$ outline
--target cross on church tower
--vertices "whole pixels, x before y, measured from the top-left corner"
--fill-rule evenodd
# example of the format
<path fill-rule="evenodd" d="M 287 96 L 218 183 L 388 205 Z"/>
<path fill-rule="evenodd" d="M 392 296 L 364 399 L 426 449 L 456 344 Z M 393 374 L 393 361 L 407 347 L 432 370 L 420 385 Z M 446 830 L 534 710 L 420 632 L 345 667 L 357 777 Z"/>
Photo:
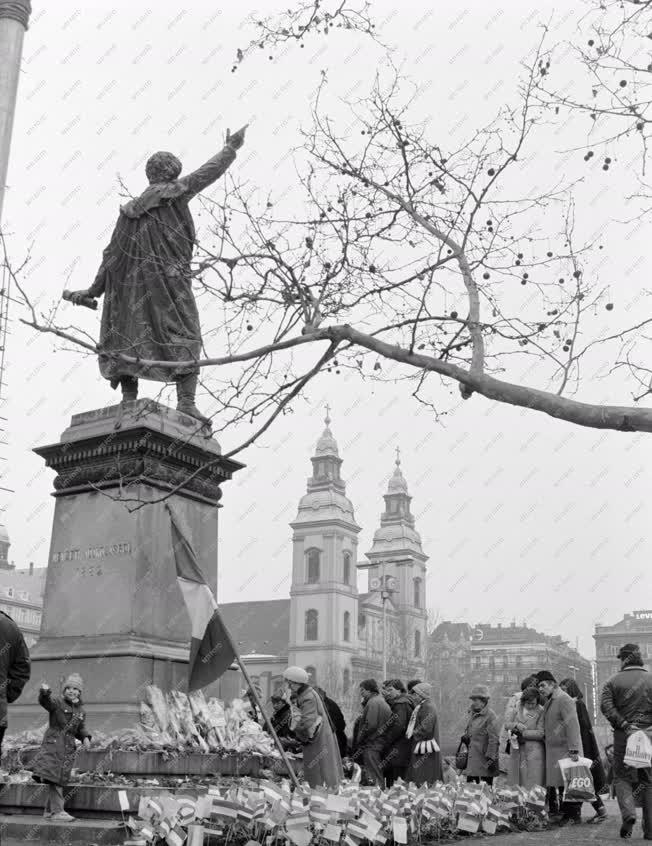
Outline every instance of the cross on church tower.
<path fill-rule="evenodd" d="M 396 466 L 399 467 L 400 465 L 400 448 L 398 447 L 396 447 Z"/>
<path fill-rule="evenodd" d="M 325 422 L 326 426 L 329 426 L 331 421 L 330 414 L 330 408 L 329 404 L 325 404 L 326 413 Z"/>

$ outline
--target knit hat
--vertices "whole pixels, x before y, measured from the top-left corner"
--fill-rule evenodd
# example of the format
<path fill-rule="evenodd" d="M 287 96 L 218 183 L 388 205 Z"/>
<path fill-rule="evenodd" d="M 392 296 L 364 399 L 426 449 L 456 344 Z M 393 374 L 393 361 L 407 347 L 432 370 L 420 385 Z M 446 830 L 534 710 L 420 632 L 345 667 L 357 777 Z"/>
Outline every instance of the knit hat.
<path fill-rule="evenodd" d="M 536 675 L 537 682 L 548 681 L 556 683 L 556 679 L 550 671 L 546 670 L 541 670 Z"/>
<path fill-rule="evenodd" d="M 309 675 L 303 668 L 292 666 L 286 669 L 283 674 L 283 678 L 290 682 L 301 684 L 308 684 L 309 680 Z"/>
<path fill-rule="evenodd" d="M 469 698 L 475 698 L 490 699 L 490 692 L 488 686 L 484 685 L 477 685 L 472 688 Z"/>
<path fill-rule="evenodd" d="M 432 692 L 432 686 L 428 683 L 423 682 L 418 684 L 414 687 L 412 692 L 417 695 L 422 699 L 427 699 L 431 698 Z"/>
<path fill-rule="evenodd" d="M 83 692 L 83 681 L 81 676 L 77 673 L 73 673 L 67 677 L 63 684 L 62 689 L 71 688 L 78 690 L 80 694 Z"/>

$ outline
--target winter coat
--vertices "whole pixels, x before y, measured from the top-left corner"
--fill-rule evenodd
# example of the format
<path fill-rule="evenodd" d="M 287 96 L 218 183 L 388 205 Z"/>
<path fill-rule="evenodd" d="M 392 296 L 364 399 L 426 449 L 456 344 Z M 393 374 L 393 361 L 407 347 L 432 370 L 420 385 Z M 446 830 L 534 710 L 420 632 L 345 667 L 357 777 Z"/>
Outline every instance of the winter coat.
<path fill-rule="evenodd" d="M 412 748 L 407 778 L 418 786 L 425 784 L 431 785 L 438 781 L 443 781 L 443 773 L 441 751 L 420 754 L 415 751 L 417 744 L 434 739 L 439 747 L 440 742 L 437 713 L 431 700 L 422 700 L 418 706 L 418 710 L 411 740 Z"/>
<path fill-rule="evenodd" d="M 590 759 L 593 763 L 591 767 L 591 772 L 593 779 L 595 792 L 598 793 L 606 786 L 607 781 L 602 759 L 597 740 L 595 736 L 589 713 L 583 700 L 578 698 L 575 700 L 584 757 Z"/>
<path fill-rule="evenodd" d="M 53 697 L 49 691 L 39 691 L 39 704 L 49 712 L 49 722 L 41 747 L 31 764 L 34 780 L 63 786 L 67 785 L 73 765 L 76 751 L 76 740 L 82 741 L 91 737 L 85 726 L 85 715 L 82 703 L 73 705 L 62 698 Z"/>
<path fill-rule="evenodd" d="M 334 789 L 339 785 L 343 777 L 342 763 L 337 743 L 323 702 L 318 693 L 309 685 L 302 685 L 297 691 L 294 702 L 299 713 L 298 719 L 292 721 L 291 728 L 295 736 L 302 743 L 304 776 L 312 788 L 324 786 Z"/>
<path fill-rule="evenodd" d="M 573 699 L 559 688 L 555 688 L 553 692 L 544 705 L 544 728 L 546 759 L 546 786 L 563 787 L 562 771 L 558 765 L 559 760 L 568 757 L 569 750 L 576 750 L 581 757 L 583 753 L 582 742 L 576 708 Z"/>
<path fill-rule="evenodd" d="M 468 758 L 467 766 L 464 772 L 466 776 L 483 777 L 495 775 L 494 771 L 490 771 L 489 761 L 499 762 L 499 723 L 496 713 L 486 704 L 480 712 L 470 712 L 470 717 L 464 734 L 469 737 Z"/>
<path fill-rule="evenodd" d="M 30 677 L 30 664 L 29 653 L 21 631 L 11 617 L 3 612 L 0 612 L 0 642 L 4 646 L 0 651 L 0 728 L 7 728 L 7 704 L 17 700 Z"/>
<path fill-rule="evenodd" d="M 627 728 L 634 725 L 640 728 L 649 728 L 652 724 L 652 676 L 644 667 L 627 666 L 607 681 L 602 692 L 600 706 L 603 714 L 614 729 L 614 747 L 613 751 L 615 764 L 622 763 L 626 748 Z"/>
<path fill-rule="evenodd" d="M 372 748 L 382 751 L 385 742 L 384 737 L 392 718 L 392 710 L 381 694 L 373 694 L 364 705 L 361 722 L 358 733 L 357 740 L 358 751 L 364 748 Z"/>
<path fill-rule="evenodd" d="M 384 740 L 383 758 L 388 766 L 400 768 L 408 766 L 410 762 L 413 742 L 405 736 L 414 709 L 411 699 L 407 694 L 402 693 L 390 703 L 391 717 L 386 730 Z"/>
<path fill-rule="evenodd" d="M 510 754 L 508 768 L 508 783 L 515 786 L 521 786 L 528 788 L 545 784 L 544 706 L 538 706 L 531 712 L 522 707 L 518 707 L 515 714 L 505 723 L 505 727 L 508 732 L 513 731 L 517 725 L 525 726 L 522 732 L 522 737 L 518 742 L 518 748 L 514 748 L 514 744 L 510 742 Z"/>
<path fill-rule="evenodd" d="M 348 753 L 348 740 L 346 734 L 346 721 L 340 708 L 334 700 L 327 696 L 322 699 L 325 706 L 336 738 L 341 758 L 345 758 Z"/>

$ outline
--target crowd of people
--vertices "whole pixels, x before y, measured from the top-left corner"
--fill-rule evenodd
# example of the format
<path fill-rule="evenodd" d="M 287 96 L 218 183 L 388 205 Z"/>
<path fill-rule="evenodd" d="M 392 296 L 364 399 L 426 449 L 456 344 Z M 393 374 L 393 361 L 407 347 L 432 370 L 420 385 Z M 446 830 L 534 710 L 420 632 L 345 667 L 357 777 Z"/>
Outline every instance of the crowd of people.
<path fill-rule="evenodd" d="M 337 787 L 346 772 L 351 773 L 359 766 L 363 783 L 390 788 L 398 779 L 420 785 L 445 781 L 454 768 L 470 782 L 492 783 L 502 773 L 507 784 L 529 788 L 539 785 L 545 787 L 550 821 L 561 826 L 581 823 L 582 803 L 565 799 L 561 760 L 589 759 L 595 799 L 590 823 L 601 823 L 608 817 L 602 794 L 615 793 L 622 816 L 621 837 L 629 838 L 635 823 L 637 803 L 643 807 L 643 839 L 652 840 L 652 770 L 648 767 L 635 769 L 624 764 L 627 737 L 638 729 L 652 731 L 652 679 L 643 664 L 639 647 L 628 643 L 619 652 L 622 670 L 607 682 L 601 693 L 600 708 L 614 730 L 614 741 L 602 755 L 581 690 L 573 678 L 558 680 L 546 669 L 522 679 L 521 690 L 510 697 L 502 720 L 490 706 L 490 691 L 486 685 L 477 685 L 470 691 L 467 722 L 453 761 L 444 760 L 440 746 L 438 715 L 433 700 L 433 686 L 420 680 L 387 679 L 380 686 L 374 678 L 360 682 L 360 712 L 348 736 L 341 708 L 320 688 L 311 686 L 307 671 L 291 666 L 285 672 L 286 688 L 272 696 L 272 725 L 285 749 L 302 753 L 305 779 L 313 786 Z M 507 766 L 501 771 L 501 752 L 506 755 Z"/>
<path fill-rule="evenodd" d="M 478 684 L 470 690 L 466 725 L 453 761 L 443 759 L 432 685 L 417 678 L 405 683 L 395 677 L 381 683 L 369 678 L 359 683 L 360 711 L 349 735 L 341 708 L 321 688 L 311 685 L 308 673 L 300 667 L 288 667 L 284 674 L 285 687 L 272 696 L 272 715 L 268 720 L 257 709 L 258 697 L 250 696 L 253 711 L 286 750 L 302 753 L 304 776 L 311 786 L 337 788 L 346 773 L 378 787 L 391 787 L 399 779 L 419 785 L 432 785 L 461 773 L 469 782 L 492 782 L 502 772 L 508 784 L 530 788 L 540 785 L 547 789 L 547 805 L 551 820 L 565 826 L 581 822 L 582 803 L 565 798 L 561 759 L 589 759 L 594 791 L 592 822 L 602 823 L 608 815 L 601 794 L 615 794 L 622 817 L 620 836 L 630 838 L 637 818 L 637 804 L 642 807 L 643 839 L 652 841 L 652 767 L 626 765 L 627 738 L 641 730 L 652 736 L 652 676 L 646 671 L 639 646 L 629 643 L 618 651 L 621 668 L 601 690 L 600 709 L 613 728 L 613 743 L 605 748 L 605 766 L 582 693 L 573 678 L 557 681 L 547 669 L 522 679 L 521 689 L 510 698 L 502 720 L 491 707 L 489 687 Z M 83 680 L 74 673 L 62 684 L 61 695 L 56 697 L 45 683 L 40 686 L 39 702 L 48 713 L 49 722 L 33 778 L 48 787 L 46 817 L 73 819 L 64 811 L 63 792 L 75 757 L 76 740 L 88 743 L 91 737 L 85 726 L 82 698 Z M 0 612 L 0 632 L 5 646 L 0 652 L 0 751 L 7 724 L 7 704 L 17 700 L 30 676 L 29 654 L 19 628 L 10 617 Z M 501 771 L 501 752 L 507 756 L 507 766 Z"/>

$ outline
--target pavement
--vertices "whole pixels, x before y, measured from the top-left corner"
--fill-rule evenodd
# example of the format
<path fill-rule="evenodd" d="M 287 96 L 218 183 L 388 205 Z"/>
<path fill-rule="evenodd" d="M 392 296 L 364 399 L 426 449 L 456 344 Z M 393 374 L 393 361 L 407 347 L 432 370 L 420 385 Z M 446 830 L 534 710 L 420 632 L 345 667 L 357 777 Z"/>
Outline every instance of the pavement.
<path fill-rule="evenodd" d="M 615 844 L 631 843 L 632 844 L 646 842 L 642 840 L 641 813 L 638 809 L 638 821 L 633 831 L 631 840 L 624 841 L 619 836 L 619 831 L 621 820 L 616 800 L 604 800 L 609 816 L 607 822 L 597 825 L 590 825 L 585 823 L 579 826 L 568 826 L 561 828 L 553 828 L 543 832 L 523 833 L 511 833 L 490 837 L 492 846 L 540 846 L 585 846 L 585 844 L 595 844 L 595 846 L 615 846 Z M 584 819 L 587 820 L 593 816 L 593 809 L 587 805 L 583 805 Z"/>

